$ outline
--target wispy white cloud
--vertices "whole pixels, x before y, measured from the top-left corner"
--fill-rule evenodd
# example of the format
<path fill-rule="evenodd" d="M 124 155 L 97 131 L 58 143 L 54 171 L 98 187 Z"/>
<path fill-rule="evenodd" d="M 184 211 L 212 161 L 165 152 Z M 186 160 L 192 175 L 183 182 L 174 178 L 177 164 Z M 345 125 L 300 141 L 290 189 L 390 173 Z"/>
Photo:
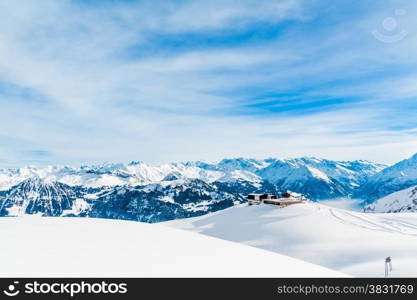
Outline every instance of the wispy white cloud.
<path fill-rule="evenodd" d="M 371 11 L 342 5 L 336 10 L 325 1 L 197 1 L 171 2 L 148 1 L 88 4 L 74 1 L 28 1 L 21 3 L 5 1 L 0 4 L 0 114 L 2 130 L 0 136 L 0 154 L 3 165 L 21 165 L 32 161 L 36 163 L 73 163 L 140 159 L 152 162 L 195 159 L 216 159 L 227 156 L 297 156 L 310 155 L 341 159 L 364 158 L 390 162 L 409 155 L 415 150 L 415 122 L 409 119 L 416 94 L 414 82 L 417 78 L 408 64 L 412 64 L 416 47 L 413 30 L 414 4 L 389 2 L 384 10 L 380 5 Z M 393 9 L 403 4 L 408 13 L 401 25 L 408 28 L 408 38 L 394 45 L 388 45 L 374 39 L 370 33 Z M 408 101 L 407 110 L 393 106 L 392 101 Z M 274 103 L 265 107 L 265 99 Z"/>

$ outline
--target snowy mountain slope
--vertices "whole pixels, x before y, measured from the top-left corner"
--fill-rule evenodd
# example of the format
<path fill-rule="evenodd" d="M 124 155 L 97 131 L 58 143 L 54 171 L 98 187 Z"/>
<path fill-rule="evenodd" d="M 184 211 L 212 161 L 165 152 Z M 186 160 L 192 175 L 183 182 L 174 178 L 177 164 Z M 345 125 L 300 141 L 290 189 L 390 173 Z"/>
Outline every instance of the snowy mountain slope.
<path fill-rule="evenodd" d="M 37 214 L 39 213 L 45 216 L 52 216 L 61 215 L 63 211 L 72 209 L 73 203 L 77 199 L 80 203 L 79 199 L 83 194 L 79 190 L 58 182 L 53 182 L 48 180 L 44 180 L 37 177 L 32 177 L 23 181 L 12 188 L 7 192 L 0 195 L 0 216 L 6 215 L 11 216 L 18 216 L 24 214 Z"/>
<path fill-rule="evenodd" d="M 239 158 L 235 159 L 225 159 L 217 163 L 198 162 L 175 163 L 156 166 L 151 166 L 141 162 L 134 162 L 127 164 L 104 164 L 96 166 L 83 166 L 79 168 L 67 167 L 53 167 L 41 168 L 29 167 L 18 169 L 6 169 L 0 170 L 0 190 L 7 190 L 28 178 L 37 177 L 51 181 L 56 181 L 71 186 L 81 186 L 87 188 L 98 188 L 118 186 L 134 186 L 158 183 L 172 178 L 181 179 L 198 179 L 208 183 L 217 182 L 233 182 L 242 180 L 254 183 L 259 183 L 263 181 L 267 181 L 293 191 L 303 193 L 314 200 L 326 199 L 344 196 L 348 196 L 370 176 L 381 170 L 385 166 L 363 161 L 339 162 L 313 158 L 287 159 L 288 160 L 268 159 L 262 160 Z"/>
<path fill-rule="evenodd" d="M 36 177 L 43 177 L 52 172 L 55 168 L 51 167 L 43 168 L 37 168 L 33 166 L 26 167 L 15 169 L 0 169 L 0 190 L 7 190 L 16 185 L 29 178 Z"/>
<path fill-rule="evenodd" d="M 329 178 L 326 174 L 315 168 L 307 165 L 294 165 L 286 163 L 277 162 L 262 171 L 261 176 L 278 185 L 284 190 L 289 190 L 304 194 L 311 199 L 316 200 L 322 198 L 332 198 L 346 196 L 348 193 L 342 185 L 335 180 Z"/>
<path fill-rule="evenodd" d="M 267 182 L 254 183 L 240 180 L 232 182 L 214 182 L 210 183 L 197 179 L 179 179 L 173 175 L 165 177 L 166 180 L 158 183 L 138 186 L 122 186 L 98 188 L 86 188 L 78 186 L 71 186 L 58 182 L 36 177 L 27 179 L 7 191 L 0 192 L 0 216 L 19 216 L 27 214 L 39 214 L 45 216 L 70 216 L 107 218 L 139 221 L 152 223 L 180 218 L 197 216 L 227 208 L 246 201 L 246 195 L 253 192 L 265 192 L 278 193 L 277 187 Z"/>
<path fill-rule="evenodd" d="M 365 161 L 340 162 L 314 158 L 300 158 L 298 159 L 276 160 L 267 167 L 259 170 L 257 174 L 264 179 L 279 185 L 284 190 L 290 190 L 304 194 L 311 199 L 316 200 L 342 197 L 351 195 L 356 188 L 365 182 L 368 177 L 382 170 L 386 166 Z"/>
<path fill-rule="evenodd" d="M 295 205 L 281 209 L 271 205 L 250 206 L 243 205 L 200 217 L 162 223 L 170 226 L 195 231 L 206 235 L 240 243 L 279 253 L 328 267 L 338 271 L 356 276 L 373 276 L 380 277 L 384 276 L 384 259 L 388 256 L 392 256 L 394 269 L 391 276 L 417 276 L 417 219 L 414 214 L 369 214 L 353 212 L 329 207 L 321 204 L 311 202 L 304 204 Z"/>
<path fill-rule="evenodd" d="M 40 218 L 32 216 L 20 218 L 0 218 L 0 234 L 2 238 L 1 255 L 8 258 L 3 261 L 0 270 L 0 276 L 5 277 L 345 277 L 346 275 L 312 264 L 274 253 L 193 233 L 154 224 L 85 218 Z"/>
<path fill-rule="evenodd" d="M 51 166 L 44 168 L 37 168 L 32 166 L 18 169 L 0 169 L 0 190 L 8 190 L 13 186 L 31 177 L 37 177 L 53 181 L 57 181 L 72 186 L 80 186 L 96 188 L 97 187 L 127 185 L 135 186 L 158 182 L 162 181 L 169 174 L 175 173 L 185 178 L 195 178 L 210 181 L 214 181 L 224 175 L 223 173 L 205 170 L 176 163 L 157 166 L 152 166 L 142 163 L 133 162 L 128 164 L 105 164 L 97 166 L 81 166 L 80 168 Z"/>
<path fill-rule="evenodd" d="M 389 194 L 409 188 L 413 186 L 417 185 L 417 154 L 408 159 L 406 159 L 392 166 L 385 168 L 380 172 L 370 177 L 366 183 L 355 193 L 366 199 L 369 204 L 370 203 Z"/>
<path fill-rule="evenodd" d="M 196 216 L 230 207 L 234 205 L 245 201 L 245 197 L 237 193 L 232 194 L 221 189 L 217 189 L 216 186 L 197 179 L 191 180 L 182 180 L 166 181 L 156 184 L 134 187 L 117 187 L 97 194 L 89 216 L 105 218 L 133 220 L 152 223 L 179 218 L 184 218 Z"/>
<path fill-rule="evenodd" d="M 411 212 L 417 212 L 417 186 L 415 186 L 410 188 L 391 194 L 380 199 L 364 207 L 364 212 L 385 213 Z"/>
<path fill-rule="evenodd" d="M 237 170 L 238 171 L 246 171 L 254 173 L 259 170 L 268 166 L 270 164 L 264 160 L 260 160 L 248 158 L 234 158 L 230 159 L 223 159 L 217 163 L 211 164 L 211 167 L 207 167 L 208 165 L 205 166 L 200 164 L 199 166 L 204 169 L 211 169 L 224 172 L 233 171 Z"/>
<path fill-rule="evenodd" d="M 224 209 L 245 202 L 247 194 L 255 192 L 264 192 L 277 193 L 279 188 L 267 182 L 254 183 L 241 180 L 230 182 L 216 182 L 208 183 L 202 180 L 196 179 L 175 179 L 170 181 L 163 181 L 159 183 L 133 187 L 125 186 L 107 189 L 96 194 L 91 211 L 88 216 L 105 218 L 109 218 L 133 220 L 152 223 L 181 218 L 185 218 L 202 215 Z"/>

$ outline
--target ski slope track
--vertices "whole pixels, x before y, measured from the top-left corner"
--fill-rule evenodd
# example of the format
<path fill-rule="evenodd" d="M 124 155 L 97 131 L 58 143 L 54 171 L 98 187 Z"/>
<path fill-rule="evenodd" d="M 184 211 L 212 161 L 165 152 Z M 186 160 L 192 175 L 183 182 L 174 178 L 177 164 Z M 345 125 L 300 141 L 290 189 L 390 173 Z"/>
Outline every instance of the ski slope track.
<path fill-rule="evenodd" d="M 369 214 L 334 208 L 318 203 L 306 203 L 283 208 L 268 205 L 254 206 L 240 206 L 204 216 L 188 219 L 171 221 L 163 224 L 175 227 L 194 231 L 207 235 L 244 244 L 279 253 L 320 265 L 354 276 L 363 277 L 384 277 L 384 259 L 390 255 L 393 260 L 393 271 L 390 276 L 400 277 L 417 276 L 417 215 L 410 213 L 384 214 Z"/>

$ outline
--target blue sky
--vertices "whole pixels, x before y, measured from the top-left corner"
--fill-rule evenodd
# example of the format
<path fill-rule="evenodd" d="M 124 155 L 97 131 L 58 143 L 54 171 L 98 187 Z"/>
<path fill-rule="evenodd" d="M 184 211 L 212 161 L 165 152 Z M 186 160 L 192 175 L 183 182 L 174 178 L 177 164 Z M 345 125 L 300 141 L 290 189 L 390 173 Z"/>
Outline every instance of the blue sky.
<path fill-rule="evenodd" d="M 414 114 L 417 109 L 417 4 L 400 0 L 326 1 L 322 0 L 194 1 L 84 1 L 27 0 L 20 2 L 0 1 L 0 167 L 31 165 L 99 163 L 105 161 L 123 162 L 137 160 L 158 164 L 173 161 L 196 160 L 215 160 L 227 157 L 283 157 L 314 156 L 340 160 L 363 159 L 392 163 L 417 152 L 417 121 Z"/>

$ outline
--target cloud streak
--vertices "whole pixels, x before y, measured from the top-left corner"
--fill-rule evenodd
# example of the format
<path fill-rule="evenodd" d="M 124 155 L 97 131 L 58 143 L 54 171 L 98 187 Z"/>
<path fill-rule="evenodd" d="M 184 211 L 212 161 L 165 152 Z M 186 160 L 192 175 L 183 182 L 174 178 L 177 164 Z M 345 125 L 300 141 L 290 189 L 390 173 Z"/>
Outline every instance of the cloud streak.
<path fill-rule="evenodd" d="M 326 1 L 120 1 L 41 1 L 27 0 L 19 4 L 9 1 L 0 4 L 0 88 L 1 119 L 0 148 L 1 164 L 6 167 L 27 164 L 75 164 L 92 162 L 142 160 L 154 163 L 194 159 L 217 159 L 229 156 L 322 156 L 338 159 L 377 159 L 382 162 L 392 162 L 414 153 L 417 122 L 411 113 L 417 108 L 414 65 L 416 56 L 415 17 L 416 5 L 399 1 L 378 5 L 370 12 L 368 2 L 352 7 L 349 1 L 342 0 L 337 6 Z M 405 8 L 408 14 L 397 21 L 409 31 L 407 38 L 396 44 L 384 44 L 372 37 L 371 31 L 397 8 Z"/>

